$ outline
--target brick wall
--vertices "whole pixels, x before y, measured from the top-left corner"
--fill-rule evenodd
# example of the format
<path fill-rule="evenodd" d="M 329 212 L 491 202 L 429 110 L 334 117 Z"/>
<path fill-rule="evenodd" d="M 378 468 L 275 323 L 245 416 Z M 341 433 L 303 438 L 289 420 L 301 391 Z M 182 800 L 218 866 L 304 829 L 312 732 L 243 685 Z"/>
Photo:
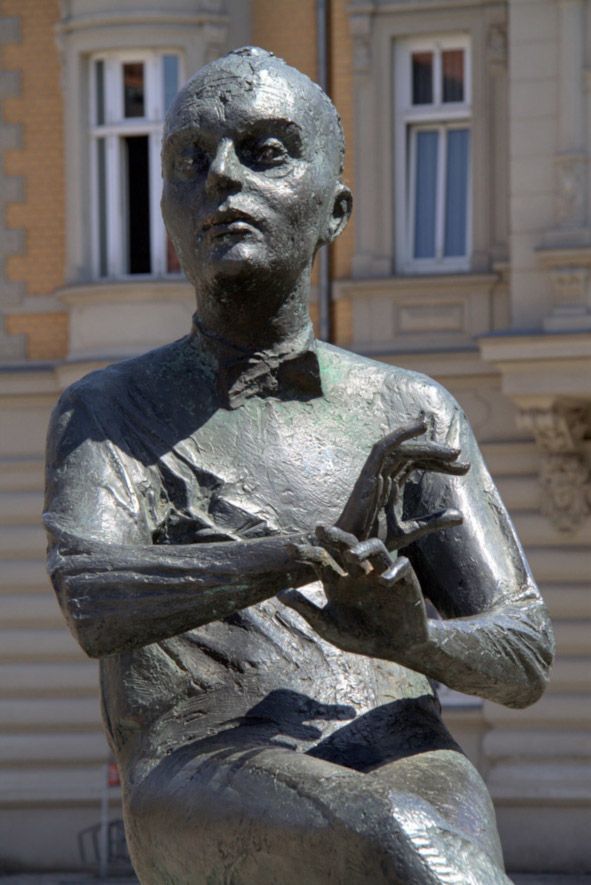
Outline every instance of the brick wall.
<path fill-rule="evenodd" d="M 4 99 L 2 108 L 5 121 L 20 127 L 21 136 L 19 145 L 3 153 L 4 172 L 10 176 L 21 176 L 21 201 L 8 203 L 4 217 L 8 228 L 23 232 L 23 245 L 18 254 L 9 256 L 4 267 L 8 281 L 23 284 L 24 294 L 32 296 L 49 294 L 63 284 L 65 242 L 63 144 L 63 113 L 59 57 L 54 35 L 54 26 L 59 16 L 59 0 L 3 0 L 0 7 L 2 16 L 19 18 L 20 24 L 20 41 L 6 44 L 1 48 L 0 67 L 16 74 L 20 87 L 17 94 Z M 41 314 L 29 313 L 6 318 L 6 332 L 27 335 L 27 356 L 32 359 L 53 359 L 66 355 L 66 316 L 57 313 Z"/>
<path fill-rule="evenodd" d="M 33 360 L 57 360 L 62 358 L 67 354 L 68 340 L 68 316 L 64 313 L 34 313 L 32 314 L 14 314 L 6 318 L 6 329 L 9 334 L 25 334 L 27 343 L 27 358 Z"/>
<path fill-rule="evenodd" d="M 314 0 L 299 0 L 295 3 L 291 0 L 252 0 L 252 42 L 271 51 L 312 78 L 316 78 L 316 46 L 315 5 Z"/>
<path fill-rule="evenodd" d="M 8 220 L 11 227 L 26 230 L 26 253 L 9 260 L 9 274 L 12 279 L 26 281 L 28 294 L 45 294 L 63 283 L 64 263 L 64 184 L 63 161 L 63 115 L 59 60 L 53 29 L 59 14 L 58 0 L 4 0 L 3 13 L 7 16 L 20 16 L 22 42 L 3 47 L 2 62 L 4 69 L 20 71 L 21 87 L 19 96 L 4 101 L 4 113 L 7 121 L 21 124 L 23 129 L 22 147 L 5 153 L 4 163 L 9 174 L 25 176 L 24 202 L 11 204 L 8 211 Z"/>

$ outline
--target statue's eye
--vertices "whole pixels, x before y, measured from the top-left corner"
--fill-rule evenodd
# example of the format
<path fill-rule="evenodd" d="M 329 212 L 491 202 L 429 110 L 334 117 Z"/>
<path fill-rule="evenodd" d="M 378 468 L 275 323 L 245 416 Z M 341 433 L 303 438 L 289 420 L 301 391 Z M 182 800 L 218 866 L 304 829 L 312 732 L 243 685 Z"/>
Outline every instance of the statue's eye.
<path fill-rule="evenodd" d="M 287 158 L 287 151 L 284 144 L 277 138 L 271 137 L 257 143 L 252 150 L 252 159 L 257 165 L 266 166 L 275 166 L 280 164 Z"/>
<path fill-rule="evenodd" d="M 201 148 L 196 145 L 191 146 L 179 152 L 175 158 L 174 164 L 177 172 L 183 176 L 191 176 L 202 172 L 206 170 L 209 162 L 207 155 Z"/>

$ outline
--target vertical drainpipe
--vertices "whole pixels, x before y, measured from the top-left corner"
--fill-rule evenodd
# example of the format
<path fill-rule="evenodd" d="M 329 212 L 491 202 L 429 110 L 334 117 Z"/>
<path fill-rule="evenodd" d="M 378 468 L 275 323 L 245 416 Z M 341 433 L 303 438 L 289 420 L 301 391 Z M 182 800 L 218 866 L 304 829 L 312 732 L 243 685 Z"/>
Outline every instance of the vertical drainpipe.
<path fill-rule="evenodd" d="M 331 305 L 332 299 L 330 269 L 330 246 L 324 246 L 319 250 L 318 257 L 319 285 L 318 298 L 319 339 L 330 342 L 332 338 Z M 325 92 L 329 94 L 328 72 L 329 66 L 329 6 L 330 0 L 316 0 L 317 68 L 317 82 Z"/>

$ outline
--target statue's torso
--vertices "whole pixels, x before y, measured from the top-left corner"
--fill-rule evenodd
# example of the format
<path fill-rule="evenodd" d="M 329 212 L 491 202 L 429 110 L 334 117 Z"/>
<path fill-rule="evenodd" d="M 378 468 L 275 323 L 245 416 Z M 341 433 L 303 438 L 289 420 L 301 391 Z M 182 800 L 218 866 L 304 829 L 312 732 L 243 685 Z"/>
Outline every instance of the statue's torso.
<path fill-rule="evenodd" d="M 146 412 L 146 433 L 135 422 L 132 431 L 141 439 L 142 460 L 148 471 L 155 538 L 160 543 L 192 543 L 214 539 L 216 530 L 242 539 L 270 534 L 310 531 L 317 523 L 333 524 L 338 517 L 373 443 L 389 431 L 417 418 L 412 402 L 399 415 L 392 408 L 392 397 L 385 394 L 379 378 L 364 370 L 365 385 L 328 350 L 324 356 L 325 395 L 304 401 L 254 397 L 236 410 L 210 408 L 206 389 L 194 389 L 181 371 L 168 385 L 168 397 L 153 400 Z M 134 746 L 133 734 L 152 734 L 155 748 L 198 740 L 249 715 L 261 720 L 270 714 L 263 701 L 274 691 L 274 710 L 284 710 L 289 725 L 278 725 L 278 736 L 297 746 L 309 747 L 351 718 L 387 701 L 431 694 L 426 678 L 399 667 L 341 651 L 321 640 L 299 616 L 272 598 L 227 618 L 153 645 L 106 659 L 103 663 L 104 703 L 116 747 Z M 134 390 L 136 404 L 141 391 Z"/>

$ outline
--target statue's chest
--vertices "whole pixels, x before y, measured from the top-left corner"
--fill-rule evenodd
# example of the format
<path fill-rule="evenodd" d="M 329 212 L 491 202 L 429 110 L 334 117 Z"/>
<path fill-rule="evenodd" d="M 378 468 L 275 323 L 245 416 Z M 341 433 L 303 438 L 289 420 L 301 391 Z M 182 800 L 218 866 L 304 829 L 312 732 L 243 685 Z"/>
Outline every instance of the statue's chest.
<path fill-rule="evenodd" d="M 218 411 L 182 444 L 184 463 L 194 467 L 188 495 L 199 513 L 207 509 L 218 524 L 221 516 L 226 528 L 232 528 L 242 534 L 245 514 L 269 530 L 290 531 L 309 530 L 319 523 L 333 523 L 339 515 L 373 443 L 387 430 L 376 418 L 358 411 L 346 413 L 326 402 L 290 403 L 256 399 L 234 412 Z"/>

